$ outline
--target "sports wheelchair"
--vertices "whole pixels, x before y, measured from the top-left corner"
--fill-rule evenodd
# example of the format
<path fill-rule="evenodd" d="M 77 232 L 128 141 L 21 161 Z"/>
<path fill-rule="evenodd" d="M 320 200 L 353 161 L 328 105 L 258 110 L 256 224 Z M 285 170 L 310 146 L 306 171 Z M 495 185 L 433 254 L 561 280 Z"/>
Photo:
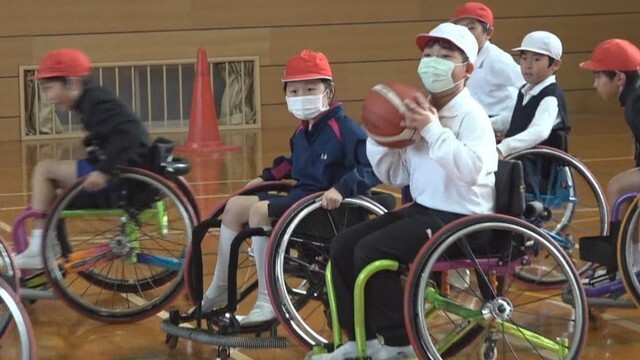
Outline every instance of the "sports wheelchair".
<path fill-rule="evenodd" d="M 202 241 L 210 230 L 215 239 L 227 201 L 218 205 L 207 219 L 194 228 L 192 247 L 188 257 L 187 274 L 188 289 L 195 306 L 195 310 L 183 315 L 176 310 L 170 312 L 170 317 L 162 322 L 162 330 L 167 333 L 166 341 L 172 349 L 181 337 L 218 347 L 218 358 L 227 359 L 230 348 L 271 348 L 287 346 L 286 338 L 277 337 L 277 324 L 281 325 L 290 332 L 295 340 L 307 348 L 331 334 L 326 319 L 328 304 L 324 281 L 324 274 L 329 255 L 328 248 L 330 240 L 338 233 L 353 225 L 379 215 L 395 207 L 395 198 L 391 194 L 375 191 L 370 195 L 344 199 L 340 207 L 333 210 L 323 210 L 318 200 L 322 193 L 316 193 L 300 200 L 289 208 L 270 229 L 258 228 L 246 228 L 238 234 L 231 245 L 228 282 L 229 288 L 228 305 L 205 314 L 201 313 L 200 305 L 202 297 L 203 269 L 214 269 L 216 254 L 202 250 Z M 235 311 L 246 304 L 244 300 L 250 297 L 257 288 L 257 276 L 249 242 L 251 236 L 270 236 L 267 254 L 267 280 L 269 293 L 277 318 L 269 322 L 251 326 L 241 326 Z M 262 192 L 286 194 L 292 185 L 286 182 L 265 182 L 252 187 L 243 188 L 226 199 L 239 195 L 250 195 Z M 195 322 L 195 328 L 180 327 L 180 323 Z M 205 272 L 204 283 L 208 284 L 212 274 Z M 269 333 L 270 337 L 258 337 L 263 333 Z"/>
<path fill-rule="evenodd" d="M 52 293 L 41 289 L 53 288 L 55 294 L 83 315 L 105 322 L 129 322 L 141 320 L 157 313 L 176 297 L 184 285 L 184 261 L 191 238 L 192 229 L 199 220 L 197 206 L 187 184 L 181 176 L 189 172 L 189 164 L 184 160 L 172 157 L 173 143 L 161 137 L 153 142 L 147 168 L 122 167 L 113 175 L 106 189 L 94 192 L 84 191 L 82 178 L 61 194 L 46 214 L 27 209 L 15 222 L 13 236 L 18 253 L 26 248 L 25 219 L 35 217 L 46 218 L 43 232 L 43 255 L 44 271 L 24 271 L 20 286 L 20 293 L 23 298 L 35 300 L 56 298 Z"/>
<path fill-rule="evenodd" d="M 36 353 L 36 347 L 33 329 L 26 311 L 23 306 L 17 293 L 18 279 L 16 270 L 8 246 L 1 237 L 0 240 L 0 357 L 10 359 L 33 360 L 37 358 Z"/>
<path fill-rule="evenodd" d="M 406 275 L 404 301 L 405 323 L 412 346 L 420 359 L 463 358 L 479 358 L 484 359 L 537 357 L 563 359 L 578 359 L 585 342 L 588 321 L 586 301 L 580 278 L 571 260 L 549 233 L 522 219 L 523 215 L 527 217 L 538 216 L 543 209 L 540 204 L 532 201 L 525 203 L 523 192 L 522 169 L 519 162 L 501 162 L 497 176 L 497 210 L 504 214 L 473 215 L 454 221 L 438 231 L 427 241 L 411 265 L 407 266 L 391 260 L 379 260 L 366 267 L 357 278 L 354 292 L 357 359 L 367 359 L 364 329 L 364 291 L 367 280 L 378 271 L 393 271 Z M 538 273 L 539 281 L 561 274 L 566 288 L 534 292 L 514 280 L 533 266 L 542 252 L 547 255 L 546 263 L 555 262 L 554 272 Z M 333 343 L 318 343 L 313 348 L 313 353 L 323 353 L 337 348 L 343 341 L 336 312 L 332 310 Z M 331 308 L 337 306 L 331 283 L 331 268 L 329 264 L 326 276 Z M 567 291 L 573 295 L 568 305 L 560 301 Z M 463 279 L 462 283 L 449 281 L 448 276 L 452 273 Z M 474 276 L 466 277 L 467 271 Z"/>
<path fill-rule="evenodd" d="M 506 159 L 520 161 L 523 165 L 525 188 L 525 198 L 527 202 L 540 207 L 539 211 L 533 212 L 533 216 L 525 216 L 525 220 L 540 228 L 557 242 L 569 255 L 575 263 L 579 274 L 587 277 L 593 270 L 593 264 L 578 257 L 579 239 L 594 235 L 605 236 L 609 234 L 609 218 L 605 196 L 594 175 L 577 159 L 571 155 L 558 149 L 544 146 L 536 147 L 512 154 Z M 536 287 L 560 286 L 566 281 L 560 272 L 551 277 L 555 271 L 553 267 L 554 263 L 546 263 L 547 254 L 543 252 L 540 256 L 532 260 L 535 266 L 530 266 L 526 271 L 515 273 L 518 279 Z"/>

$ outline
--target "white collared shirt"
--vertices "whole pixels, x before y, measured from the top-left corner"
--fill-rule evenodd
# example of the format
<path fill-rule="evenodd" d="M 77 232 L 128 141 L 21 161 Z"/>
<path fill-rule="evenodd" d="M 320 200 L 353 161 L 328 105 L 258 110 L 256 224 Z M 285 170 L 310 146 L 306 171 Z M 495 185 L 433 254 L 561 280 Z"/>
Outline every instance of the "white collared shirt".
<path fill-rule="evenodd" d="M 474 71 L 466 84 L 473 97 L 483 106 L 490 118 L 495 132 L 502 132 L 507 130 L 498 128 L 497 124 L 503 124 L 506 117 L 507 125 L 511 117 L 511 113 L 517 98 L 518 89 L 525 83 L 520 67 L 514 60 L 512 56 L 493 44 L 487 41 L 480 50 L 477 58 L 474 64 Z M 494 125 L 495 119 L 499 122 Z"/>
<path fill-rule="evenodd" d="M 498 158 L 495 148 L 495 137 L 489 120 L 483 108 L 471 96 L 466 87 L 438 112 L 439 121 L 434 121 L 422 129 L 420 138 L 412 145 L 403 149 L 393 149 L 382 146 L 370 138 L 367 141 L 367 155 L 378 178 L 384 183 L 398 187 L 409 184 L 412 196 L 419 204 L 435 209 L 462 214 L 492 213 L 494 209 L 495 195 L 495 178 L 494 173 L 497 169 Z"/>
<path fill-rule="evenodd" d="M 505 139 L 497 147 L 503 155 L 507 156 L 513 153 L 531 148 L 546 140 L 549 136 L 554 126 L 561 122 L 561 118 L 557 99 L 552 96 L 546 96 L 540 103 L 531 122 L 525 131 Z M 523 94 L 523 106 L 534 96 L 547 86 L 557 81 L 554 74 L 532 87 L 529 83 L 521 91 Z"/>

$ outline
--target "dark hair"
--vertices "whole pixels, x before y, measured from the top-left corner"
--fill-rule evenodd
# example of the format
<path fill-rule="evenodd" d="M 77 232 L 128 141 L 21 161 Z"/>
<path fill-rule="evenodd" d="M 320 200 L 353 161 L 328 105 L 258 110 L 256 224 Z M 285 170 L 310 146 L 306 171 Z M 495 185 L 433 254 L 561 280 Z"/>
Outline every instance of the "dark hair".
<path fill-rule="evenodd" d="M 321 80 L 325 87 L 325 89 L 327 89 L 331 88 L 332 84 L 333 84 L 333 80 L 329 79 L 318 79 Z M 287 92 L 286 91 L 286 89 L 288 82 L 284 82 L 283 87 L 283 91 Z"/>
<path fill-rule="evenodd" d="M 548 66 L 549 68 L 553 65 L 556 60 L 556 59 L 550 56 L 548 56 Z"/>
<path fill-rule="evenodd" d="M 601 73 L 608 78 L 608 79 L 613 80 L 619 71 L 625 75 L 625 82 L 624 86 L 626 87 L 637 82 L 640 77 L 640 73 L 637 71 L 620 71 L 610 70 L 606 70 L 604 71 L 599 71 L 600 74 Z M 594 72 L 594 73 L 598 73 L 599 72 Z"/>
<path fill-rule="evenodd" d="M 468 62 L 469 59 L 465 52 L 452 42 L 446 39 L 436 38 L 435 39 L 431 39 L 425 44 L 425 48 L 432 48 L 437 45 L 446 50 L 453 51 L 458 51 L 461 55 L 463 59 L 463 62 Z"/>

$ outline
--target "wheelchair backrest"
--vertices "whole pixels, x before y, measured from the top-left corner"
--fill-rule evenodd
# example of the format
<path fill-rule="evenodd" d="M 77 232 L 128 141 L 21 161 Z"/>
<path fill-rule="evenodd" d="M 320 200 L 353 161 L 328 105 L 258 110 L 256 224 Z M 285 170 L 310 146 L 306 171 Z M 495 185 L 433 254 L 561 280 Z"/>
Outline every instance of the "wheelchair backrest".
<path fill-rule="evenodd" d="M 525 208 L 525 187 L 524 182 L 523 167 L 519 160 L 499 160 L 498 168 L 495 174 L 496 199 L 495 206 L 495 212 L 501 214 L 518 217 L 523 215 Z"/>
<path fill-rule="evenodd" d="M 565 152 L 568 152 L 568 138 L 566 130 L 559 130 L 555 129 L 551 131 L 551 132 L 548 138 L 540 144 L 546 146 L 558 149 Z"/>
<path fill-rule="evenodd" d="M 173 152 L 175 145 L 171 140 L 161 137 L 157 137 L 153 142 L 150 149 L 148 162 L 149 170 L 157 174 L 163 174 L 163 164 L 169 161 L 173 158 Z"/>

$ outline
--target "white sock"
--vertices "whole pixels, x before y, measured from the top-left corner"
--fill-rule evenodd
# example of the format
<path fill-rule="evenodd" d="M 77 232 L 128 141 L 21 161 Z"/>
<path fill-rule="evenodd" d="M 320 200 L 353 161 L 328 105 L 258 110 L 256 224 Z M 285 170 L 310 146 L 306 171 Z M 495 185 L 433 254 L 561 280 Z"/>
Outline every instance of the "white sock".
<path fill-rule="evenodd" d="M 43 229 L 33 229 L 30 236 L 29 243 L 27 249 L 22 253 L 32 255 L 40 255 L 41 251 L 43 236 Z"/>
<path fill-rule="evenodd" d="M 396 356 L 401 355 L 415 356 L 415 352 L 411 345 L 401 346 L 391 346 L 385 345 L 378 348 L 378 349 L 373 351 L 369 351 L 369 355 L 372 360 L 379 360 L 392 358 Z"/>
<path fill-rule="evenodd" d="M 231 244 L 238 233 L 226 227 L 223 222 L 220 228 L 219 241 L 216 266 L 213 279 L 203 298 L 203 310 L 207 311 L 216 304 L 212 303 L 209 304 L 207 300 L 216 300 L 224 293 L 226 296 L 228 281 L 228 268 Z"/>
<path fill-rule="evenodd" d="M 258 297 L 257 302 L 264 302 L 268 303 L 270 302 L 267 289 L 268 287 L 266 281 L 266 255 L 268 244 L 268 237 L 264 236 L 253 236 L 252 239 L 252 244 L 254 251 L 254 256 L 256 263 L 256 269 L 258 277 Z"/>

